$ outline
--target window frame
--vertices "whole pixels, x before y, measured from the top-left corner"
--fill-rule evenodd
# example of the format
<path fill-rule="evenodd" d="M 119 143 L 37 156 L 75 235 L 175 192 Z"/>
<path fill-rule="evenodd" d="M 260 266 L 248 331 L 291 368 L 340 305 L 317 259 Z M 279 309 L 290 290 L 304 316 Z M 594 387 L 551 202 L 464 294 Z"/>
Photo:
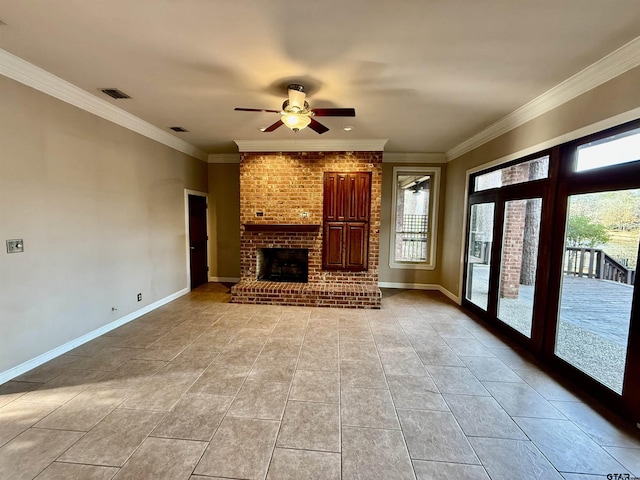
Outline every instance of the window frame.
<path fill-rule="evenodd" d="M 431 166 L 393 166 L 392 191 L 391 220 L 389 255 L 389 268 L 396 269 L 436 270 L 437 237 L 441 167 Z M 427 259 L 424 261 L 399 261 L 395 260 L 396 236 L 398 181 L 398 175 L 409 175 L 407 174 L 431 175 L 431 183 L 429 193 L 429 199 L 427 231 Z"/>
<path fill-rule="evenodd" d="M 613 190 L 625 190 L 638 188 L 640 160 L 605 166 L 588 170 L 576 171 L 577 147 L 640 127 L 640 118 L 602 131 L 552 146 L 547 149 L 499 164 L 489 163 L 487 168 L 475 168 L 468 171 L 467 194 L 465 216 L 465 234 L 463 255 L 467 255 L 469 238 L 469 216 L 471 205 L 494 200 L 501 203 L 514 199 L 543 195 L 542 220 L 539 235 L 547 240 L 540 243 L 532 330 L 530 339 L 499 319 L 497 313 L 498 302 L 490 298 L 490 307 L 487 312 L 467 300 L 468 262 L 465 256 L 461 288 L 461 305 L 521 345 L 538 360 L 552 368 L 634 424 L 640 424 L 640 384 L 636 381 L 640 376 L 640 286 L 634 286 L 632 309 L 628 338 L 625 375 L 621 394 L 614 391 L 556 354 L 555 347 L 558 330 L 566 230 L 568 199 L 572 195 Z M 474 192 L 474 176 L 517 164 L 531 158 L 543 156 L 547 151 L 549 155 L 549 178 Z M 498 296 L 499 276 L 499 270 L 490 279 L 494 297 Z M 494 247 L 502 242 L 499 229 L 494 229 Z M 492 266 L 499 261 L 499 248 L 492 252 Z M 496 225 L 504 224 L 501 212 Z"/>

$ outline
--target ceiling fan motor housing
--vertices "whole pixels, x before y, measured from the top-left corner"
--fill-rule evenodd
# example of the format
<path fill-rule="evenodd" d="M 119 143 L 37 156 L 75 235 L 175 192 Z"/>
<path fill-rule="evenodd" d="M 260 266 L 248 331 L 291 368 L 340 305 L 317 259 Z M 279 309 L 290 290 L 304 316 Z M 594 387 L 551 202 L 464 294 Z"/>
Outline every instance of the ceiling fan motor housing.
<path fill-rule="evenodd" d="M 308 110 L 309 106 L 305 100 L 306 94 L 302 85 L 298 84 L 290 84 L 288 87 L 288 99 L 283 106 L 283 110 L 288 111 L 292 111 L 297 113 L 304 110 Z"/>

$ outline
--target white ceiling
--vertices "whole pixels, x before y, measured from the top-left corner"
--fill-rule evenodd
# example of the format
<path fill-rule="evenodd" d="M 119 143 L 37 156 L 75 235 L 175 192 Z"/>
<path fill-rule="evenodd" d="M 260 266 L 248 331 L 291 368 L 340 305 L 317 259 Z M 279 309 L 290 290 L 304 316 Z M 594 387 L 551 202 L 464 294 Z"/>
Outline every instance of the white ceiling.
<path fill-rule="evenodd" d="M 385 149 L 392 152 L 445 152 L 640 35 L 640 0 L 139 0 L 0 0 L 0 47 L 162 129 L 179 124 L 190 131 L 176 136 L 209 153 L 230 153 L 238 151 L 232 140 L 297 139 L 389 139 Z M 306 85 L 310 107 L 355 107 L 356 118 L 317 118 L 332 130 L 320 136 L 308 128 L 296 134 L 284 127 L 267 134 L 258 130 L 278 120 L 276 114 L 235 112 L 234 107 L 279 109 L 286 96 L 286 84 L 295 81 Z M 113 100 L 98 91 L 105 87 L 117 87 L 133 97 L 129 100 Z M 341 129 L 353 125 L 351 133 Z"/>

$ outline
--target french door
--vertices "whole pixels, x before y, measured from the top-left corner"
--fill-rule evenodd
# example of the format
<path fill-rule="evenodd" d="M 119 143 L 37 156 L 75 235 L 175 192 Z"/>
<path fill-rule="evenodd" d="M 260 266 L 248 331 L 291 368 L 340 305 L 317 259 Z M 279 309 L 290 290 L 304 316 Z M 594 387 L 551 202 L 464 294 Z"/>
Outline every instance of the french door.
<path fill-rule="evenodd" d="M 475 174 L 470 177 L 463 305 L 512 337 L 541 360 L 554 366 L 611 407 L 635 423 L 640 422 L 640 325 L 640 290 L 637 286 L 636 272 L 640 248 L 640 120 L 556 147 L 550 150 Z"/>
<path fill-rule="evenodd" d="M 567 211 L 557 327 L 553 354 L 615 392 L 622 395 L 628 348 L 636 269 L 640 239 L 640 229 L 634 228 L 640 219 L 640 189 L 610 190 L 570 195 L 567 199 Z M 607 224 L 598 223 L 602 217 Z"/>
<path fill-rule="evenodd" d="M 549 200 L 549 152 L 475 176 L 470 187 L 474 192 L 470 195 L 464 301 L 465 306 L 482 316 L 490 319 L 499 327 L 507 331 L 532 350 L 540 351 L 542 347 L 542 330 L 534 328 L 536 315 L 542 316 L 544 309 L 544 299 L 535 301 L 539 295 L 537 285 L 546 284 L 547 268 L 539 265 L 541 256 L 548 257 L 550 247 L 547 242 L 541 242 L 540 238 L 548 238 L 551 222 L 543 222 L 543 207 Z"/>

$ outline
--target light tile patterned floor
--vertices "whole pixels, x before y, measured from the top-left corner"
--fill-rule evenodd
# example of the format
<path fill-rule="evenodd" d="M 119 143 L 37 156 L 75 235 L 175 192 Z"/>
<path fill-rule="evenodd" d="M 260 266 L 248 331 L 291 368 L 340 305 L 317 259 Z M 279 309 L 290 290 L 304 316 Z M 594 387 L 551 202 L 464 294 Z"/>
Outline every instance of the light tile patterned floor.
<path fill-rule="evenodd" d="M 625 473 L 640 477 L 640 434 L 574 389 L 562 384 L 540 368 L 530 356 L 511 347 L 438 293 L 385 289 L 382 310 L 356 310 L 238 305 L 230 304 L 227 286 L 212 283 L 0 386 L 0 479 L 233 479 L 304 480 L 400 479 L 587 480 Z"/>

